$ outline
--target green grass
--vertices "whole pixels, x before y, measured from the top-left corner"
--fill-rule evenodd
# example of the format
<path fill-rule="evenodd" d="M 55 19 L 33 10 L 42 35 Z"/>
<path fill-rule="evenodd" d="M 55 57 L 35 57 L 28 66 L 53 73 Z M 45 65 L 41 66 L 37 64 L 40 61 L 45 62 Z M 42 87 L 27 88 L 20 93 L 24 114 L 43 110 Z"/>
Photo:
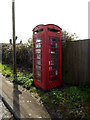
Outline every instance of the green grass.
<path fill-rule="evenodd" d="M 46 92 L 44 92 L 40 90 L 33 87 L 34 88 L 31 88 L 30 92 L 32 92 L 35 97 L 36 98 L 47 107 L 52 114 L 52 111 L 54 111 L 56 115 L 56 117 L 58 117 L 62 115 L 65 119 L 73 119 L 88 120 L 87 117 L 89 114 L 88 110 L 89 108 L 89 100 L 90 90 L 89 86 L 78 87 L 76 86 L 70 86 L 72 87 L 62 88 L 58 88 L 58 89 L 56 88 Z M 57 114 L 56 110 L 57 111 L 62 111 Z"/>

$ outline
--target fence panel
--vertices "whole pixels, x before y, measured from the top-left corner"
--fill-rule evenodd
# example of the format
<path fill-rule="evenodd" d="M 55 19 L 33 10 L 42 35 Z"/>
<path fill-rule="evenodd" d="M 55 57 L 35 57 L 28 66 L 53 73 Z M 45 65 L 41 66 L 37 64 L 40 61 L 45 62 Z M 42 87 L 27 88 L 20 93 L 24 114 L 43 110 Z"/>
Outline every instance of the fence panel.
<path fill-rule="evenodd" d="M 66 47 L 64 44 L 63 47 L 63 60 L 62 64 L 63 62 L 62 69 L 63 67 L 62 72 L 63 70 L 62 74 L 63 72 L 63 78 L 62 78 L 65 84 L 66 83 L 76 85 L 83 85 L 90 84 L 90 78 L 89 80 L 90 76 L 89 74 L 90 72 L 90 54 L 89 56 L 90 50 L 90 41 L 88 40 L 79 40 L 77 41 L 71 41 L 67 43 L 66 42 Z"/>

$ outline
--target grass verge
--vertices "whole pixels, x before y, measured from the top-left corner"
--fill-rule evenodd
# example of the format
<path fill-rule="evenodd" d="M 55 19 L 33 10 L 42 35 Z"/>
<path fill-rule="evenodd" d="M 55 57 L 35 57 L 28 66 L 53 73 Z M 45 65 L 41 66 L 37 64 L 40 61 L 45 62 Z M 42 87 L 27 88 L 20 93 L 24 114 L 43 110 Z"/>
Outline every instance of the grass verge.
<path fill-rule="evenodd" d="M 17 76 L 13 76 L 12 71 L 13 70 L 11 65 L 4 65 L 0 64 L 0 71 L 5 77 L 9 77 L 11 81 L 17 83 L 21 85 L 30 91 L 30 92 L 36 100 L 45 106 L 47 110 L 53 118 L 58 118 L 68 120 L 76 119 L 77 120 L 89 120 L 89 111 L 90 91 L 90 87 L 88 86 L 70 86 L 59 88 L 55 88 L 50 90 L 46 92 L 44 92 L 40 89 L 37 88 L 31 85 L 33 85 L 33 73 L 27 74 L 20 72 L 17 73 Z"/>
<path fill-rule="evenodd" d="M 10 81 L 17 83 L 21 85 L 27 89 L 31 89 L 30 88 L 33 83 L 33 74 L 32 73 L 28 74 L 22 73 L 23 72 L 18 72 L 16 73 L 18 74 L 13 76 L 13 67 L 11 65 L 7 64 L 3 65 L 0 63 L 0 71 L 2 74 L 4 76 L 10 79 Z"/>

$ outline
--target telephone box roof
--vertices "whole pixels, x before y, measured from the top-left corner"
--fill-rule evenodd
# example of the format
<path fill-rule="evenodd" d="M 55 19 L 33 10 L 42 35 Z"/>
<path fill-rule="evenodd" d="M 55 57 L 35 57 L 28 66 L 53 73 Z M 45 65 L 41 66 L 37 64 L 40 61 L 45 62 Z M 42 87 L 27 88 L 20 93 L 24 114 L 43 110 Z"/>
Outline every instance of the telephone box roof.
<path fill-rule="evenodd" d="M 40 24 L 36 26 L 32 31 L 37 31 L 38 29 L 42 29 L 46 27 L 47 28 L 55 29 L 60 30 L 62 30 L 60 27 L 54 24 L 49 24 L 43 25 L 45 24 Z"/>

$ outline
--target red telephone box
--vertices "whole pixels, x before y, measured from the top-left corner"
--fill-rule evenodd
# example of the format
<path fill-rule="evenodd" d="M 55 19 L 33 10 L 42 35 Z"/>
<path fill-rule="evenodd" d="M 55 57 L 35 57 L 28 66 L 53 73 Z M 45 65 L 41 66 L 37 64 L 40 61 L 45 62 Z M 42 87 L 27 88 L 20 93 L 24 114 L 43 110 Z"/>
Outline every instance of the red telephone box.
<path fill-rule="evenodd" d="M 62 72 L 61 68 L 62 64 L 62 45 L 61 41 L 62 37 L 62 29 L 58 26 L 53 24 L 41 25 L 43 24 L 36 26 L 33 30 L 33 76 L 34 84 L 39 87 L 45 90 L 47 90 L 61 85 L 62 84 L 62 80 L 61 78 Z"/>

